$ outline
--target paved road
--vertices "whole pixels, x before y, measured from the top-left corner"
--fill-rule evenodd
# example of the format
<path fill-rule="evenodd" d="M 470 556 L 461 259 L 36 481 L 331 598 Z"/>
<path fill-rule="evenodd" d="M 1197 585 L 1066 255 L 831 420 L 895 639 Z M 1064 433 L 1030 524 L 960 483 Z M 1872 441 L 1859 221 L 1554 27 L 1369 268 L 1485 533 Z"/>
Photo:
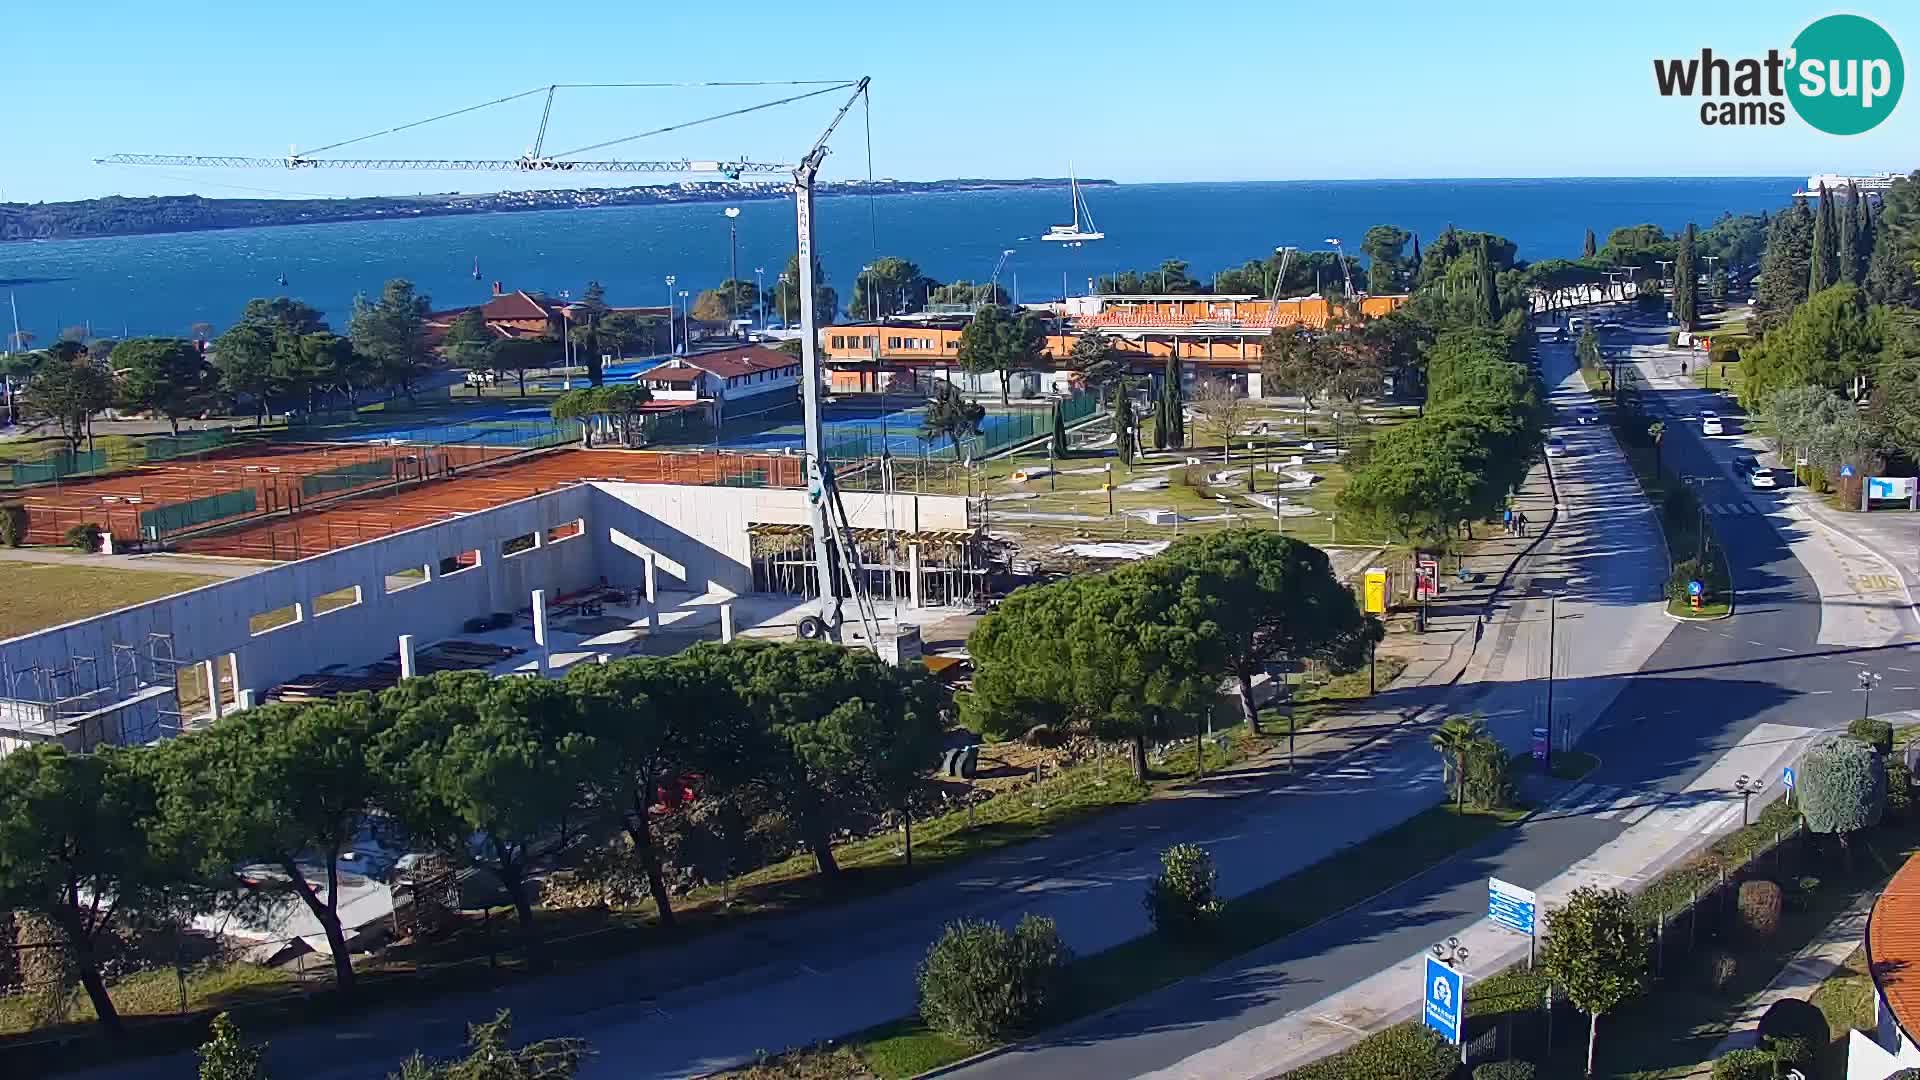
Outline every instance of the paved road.
<path fill-rule="evenodd" d="M 1821 647 L 1820 595 L 1770 518 L 1752 514 L 1721 530 L 1742 599 L 1737 617 L 1713 623 L 1677 625 L 1603 709 L 1580 745 L 1602 761 L 1565 805 L 1340 917 L 1174 987 L 957 1073 L 969 1077 L 1205 1076 L 1195 1056 L 1310 1006 L 1484 918 L 1489 875 L 1531 887 L 1546 882 L 1621 833 L 1644 813 L 1622 812 L 1628 803 L 1675 806 L 1698 776 L 1762 724 L 1832 726 L 1858 715 L 1858 696 L 1847 693 L 1867 655 L 1876 663 L 1909 649 L 1859 651 Z M 1616 528 L 1581 528 L 1577 514 L 1572 528 L 1532 583 L 1536 592 L 1558 590 L 1575 599 L 1598 596 L 1628 603 L 1648 576 L 1632 570 L 1662 556 L 1615 543 Z M 1665 453 L 1683 471 L 1726 476 L 1693 427 L 1669 422 Z M 1562 619 L 1573 655 L 1612 646 L 1613 631 Z M 1617 495 L 1606 480 L 1563 497 L 1570 503 Z M 1597 450 L 1576 431 L 1565 431 L 1573 463 Z M 1570 361 L 1564 349 L 1548 349 L 1549 374 L 1565 373 Z M 1400 752 L 1415 761 L 1423 748 L 1411 740 Z M 1586 689 L 1577 679 L 1561 693 Z M 1676 413 L 1698 405 L 1677 400 Z M 1693 828 L 1697 814 L 1678 818 Z"/>

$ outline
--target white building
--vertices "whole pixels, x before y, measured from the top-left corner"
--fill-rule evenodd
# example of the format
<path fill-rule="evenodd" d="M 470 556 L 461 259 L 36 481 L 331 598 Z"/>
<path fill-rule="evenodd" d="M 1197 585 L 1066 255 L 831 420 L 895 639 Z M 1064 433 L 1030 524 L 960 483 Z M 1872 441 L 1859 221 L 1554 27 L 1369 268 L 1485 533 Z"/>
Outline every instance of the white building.
<path fill-rule="evenodd" d="M 753 344 L 738 348 L 678 357 L 640 374 L 634 379 L 651 392 L 655 402 L 705 402 L 713 423 L 750 416 L 795 404 L 799 399 L 801 360 L 787 353 Z"/>

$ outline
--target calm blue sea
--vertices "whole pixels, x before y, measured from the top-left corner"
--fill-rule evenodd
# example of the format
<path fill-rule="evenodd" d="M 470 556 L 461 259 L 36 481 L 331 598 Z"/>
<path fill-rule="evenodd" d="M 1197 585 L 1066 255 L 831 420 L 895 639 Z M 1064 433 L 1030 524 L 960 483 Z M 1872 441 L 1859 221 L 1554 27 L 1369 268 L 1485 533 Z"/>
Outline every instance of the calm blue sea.
<path fill-rule="evenodd" d="M 1449 224 L 1508 235 L 1527 259 L 1578 255 L 1584 232 L 1648 222 L 1671 228 L 1785 205 L 1800 178 L 1677 178 L 1665 179 L 1426 180 L 1135 185 L 1089 188 L 1086 199 L 1107 240 L 1066 250 L 1036 237 L 1069 215 L 1066 191 L 1017 191 L 823 199 L 817 239 L 830 281 L 845 292 L 864 263 L 879 255 L 904 255 L 938 280 L 987 279 L 1004 250 L 1012 250 L 1001 281 L 1029 301 L 1082 292 L 1093 275 L 1180 258 L 1202 277 L 1288 244 L 1310 250 L 1337 236 L 1353 249 L 1368 226 L 1391 222 L 1429 238 Z M 333 224 L 102 239 L 0 244 L 0 279 L 17 299 L 21 324 L 47 343 L 64 327 L 90 322 L 96 335 L 183 334 L 197 321 L 228 325 L 248 298 L 288 293 L 323 309 L 341 329 L 355 293 L 375 293 L 388 277 L 409 277 L 442 308 L 484 300 L 492 282 L 557 294 L 598 278 L 615 304 L 664 304 L 669 274 L 689 293 L 716 284 L 729 274 L 729 233 L 720 205 L 672 205 Z M 789 201 L 745 202 L 739 220 L 738 263 L 744 278 L 763 266 L 771 284 L 793 250 L 793 214 Z M 470 276 L 476 258 L 484 279 Z"/>

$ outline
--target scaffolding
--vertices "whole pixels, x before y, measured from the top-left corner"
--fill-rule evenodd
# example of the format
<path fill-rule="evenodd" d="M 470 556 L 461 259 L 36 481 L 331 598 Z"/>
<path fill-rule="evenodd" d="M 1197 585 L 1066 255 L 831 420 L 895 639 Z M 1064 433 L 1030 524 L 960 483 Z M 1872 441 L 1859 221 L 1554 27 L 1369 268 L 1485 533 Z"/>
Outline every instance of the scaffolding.
<path fill-rule="evenodd" d="M 858 528 L 850 531 L 868 596 L 908 599 L 918 594 L 922 606 L 972 606 L 984 595 L 989 566 L 983 541 L 975 533 L 957 530 L 904 531 L 886 528 Z M 814 596 L 819 593 L 810 526 L 795 524 L 753 524 L 748 527 L 755 591 L 787 595 Z M 917 565 L 919 579 L 917 592 L 913 576 Z M 841 562 L 836 544 L 835 563 Z"/>
<path fill-rule="evenodd" d="M 0 753 L 24 744 L 56 742 L 75 752 L 88 753 L 102 745 L 125 745 L 150 739 L 155 719 L 164 732 L 169 711 L 174 718 L 173 733 L 178 733 L 177 661 L 173 660 L 170 634 L 150 634 L 145 653 L 136 645 L 112 641 L 105 669 L 96 655 L 70 654 L 60 666 L 33 664 L 16 668 L 0 654 L 0 681 L 6 695 L 0 702 Z"/>

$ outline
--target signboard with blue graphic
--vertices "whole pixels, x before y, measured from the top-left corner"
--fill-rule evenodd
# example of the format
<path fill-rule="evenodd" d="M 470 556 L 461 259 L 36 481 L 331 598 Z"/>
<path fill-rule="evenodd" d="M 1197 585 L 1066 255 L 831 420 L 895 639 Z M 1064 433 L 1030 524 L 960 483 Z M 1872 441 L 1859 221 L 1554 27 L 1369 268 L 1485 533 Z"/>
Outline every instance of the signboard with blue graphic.
<path fill-rule="evenodd" d="M 1689 596 L 1698 597 L 1702 595 L 1704 591 L 1704 584 L 1700 581 L 1696 579 L 1688 581 L 1687 588 Z"/>
<path fill-rule="evenodd" d="M 1450 1043 L 1458 1045 L 1461 1039 L 1461 1022 L 1464 999 L 1463 977 L 1459 971 L 1430 954 L 1426 959 L 1423 987 L 1423 1021 L 1425 1026 L 1437 1032 Z"/>
<path fill-rule="evenodd" d="M 1866 479 L 1867 489 L 1867 497 L 1871 500 L 1909 500 L 1913 497 L 1916 482 L 1914 477 L 1870 477 Z"/>
<path fill-rule="evenodd" d="M 1534 934 L 1537 909 L 1536 893 L 1496 878 L 1489 878 L 1489 896 L 1488 917 L 1495 924 L 1530 936 Z"/>
<path fill-rule="evenodd" d="M 1840 471 L 1841 478 L 1851 478 L 1854 474 L 1854 470 L 1851 464 L 1843 464 Z"/>
<path fill-rule="evenodd" d="M 1796 781 L 1796 774 L 1794 768 L 1789 766 L 1784 768 L 1783 772 L 1782 783 L 1787 789 L 1791 790 L 1795 787 Z"/>

